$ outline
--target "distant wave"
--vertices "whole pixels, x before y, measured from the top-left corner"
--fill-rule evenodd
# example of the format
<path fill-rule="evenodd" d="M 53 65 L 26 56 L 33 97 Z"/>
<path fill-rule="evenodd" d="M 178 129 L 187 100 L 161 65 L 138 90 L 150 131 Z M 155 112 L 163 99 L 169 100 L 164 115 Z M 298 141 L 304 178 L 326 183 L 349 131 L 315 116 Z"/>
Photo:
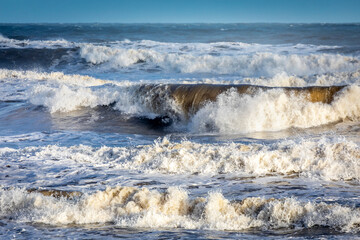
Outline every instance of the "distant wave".
<path fill-rule="evenodd" d="M 220 51 L 218 52 L 230 53 L 235 51 L 249 54 L 250 53 L 262 52 L 293 53 L 312 53 L 327 50 L 340 49 L 341 46 L 320 45 L 306 44 L 281 44 L 275 45 L 238 42 L 224 42 L 202 43 L 186 43 L 166 42 L 162 42 L 147 40 L 131 41 L 127 39 L 120 41 L 110 41 L 102 43 L 101 45 L 96 43 L 76 42 L 70 41 L 64 39 L 44 40 L 33 40 L 27 39 L 21 40 L 5 37 L 0 32 L 0 48 L 6 49 L 7 48 L 19 48 L 23 49 L 28 48 L 70 48 L 83 46 L 84 47 L 106 46 L 116 48 L 139 49 L 154 49 L 161 52 L 171 51 L 174 52 L 185 52 L 206 53 Z"/>
<path fill-rule="evenodd" d="M 95 86 L 102 85 L 108 83 L 113 83 L 110 81 L 99 79 L 85 75 L 73 74 L 65 74 L 62 72 L 50 72 L 28 71 L 23 71 L 4 69 L 0 69 L 0 80 L 12 82 L 18 80 L 24 81 L 43 82 L 56 82 L 64 84 L 76 85 L 81 86 Z M 125 82 L 124 84 L 129 82 Z"/>
<path fill-rule="evenodd" d="M 8 38 L 0 34 L 0 49 L 11 48 L 21 48 L 19 49 L 29 48 L 42 49 L 46 48 L 50 49 L 61 48 L 71 48 L 75 46 L 76 46 L 76 44 L 72 42 L 70 42 L 64 39 L 52 40 L 20 40 Z"/>
<path fill-rule="evenodd" d="M 271 87 L 295 87 L 318 86 L 354 85 L 360 85 L 360 69 L 356 70 L 356 71 L 319 74 L 308 76 L 299 76 L 288 74 L 284 72 L 277 74 L 272 77 L 248 77 L 244 78 L 240 77 L 230 77 L 228 76 L 224 78 L 218 76 L 216 77 L 200 77 L 164 79 L 160 78 L 155 80 L 151 79 L 151 83 L 162 83 L 195 84 L 235 85 L 243 84 L 248 85 L 255 85 Z M 0 80 L 9 82 L 18 80 L 31 81 L 54 81 L 60 84 L 70 84 L 82 86 L 101 85 L 101 84 L 110 83 L 117 85 L 136 85 L 140 82 L 124 80 L 120 81 L 97 79 L 88 75 L 78 74 L 65 74 L 64 72 L 58 71 L 47 72 L 35 70 L 15 70 L 0 68 Z M 141 80 L 142 83 L 150 82 L 149 80 Z"/>
<path fill-rule="evenodd" d="M 97 46 L 89 44 L 80 47 L 80 56 L 89 63 L 97 65 L 101 64 L 103 69 L 110 69 L 133 68 L 140 66 L 145 69 L 154 69 L 159 68 L 163 71 L 173 71 L 183 73 L 203 73 L 226 74 L 238 74 L 242 76 L 273 76 L 279 73 L 285 72 L 289 74 L 302 75 L 307 75 L 329 73 L 344 71 L 354 71 L 360 67 L 360 62 L 358 58 L 337 54 L 313 53 L 308 55 L 292 54 L 284 54 L 269 52 L 256 52 L 252 54 L 245 54 L 241 53 L 229 55 L 230 54 L 201 54 L 194 52 L 163 52 L 152 49 L 118 48 L 103 46 Z"/>
<path fill-rule="evenodd" d="M 75 70 L 85 69 L 102 72 L 113 71 L 128 71 L 177 73 L 190 74 L 194 73 L 217 74 L 233 74 L 245 77 L 271 77 L 285 72 L 289 75 L 305 76 L 319 74 L 357 71 L 360 67 L 360 62 L 357 55 L 341 54 L 341 46 L 321 46 L 300 44 L 290 45 L 251 44 L 239 42 L 193 43 L 173 43 L 149 41 L 150 40 L 132 41 L 127 40 L 107 42 L 101 44 L 73 42 L 65 40 L 22 40 L 10 39 L 0 35 L 0 52 L 3 56 L 3 60 L 0 65 L 1 68 L 24 69 L 48 68 L 59 69 L 71 69 Z M 333 53 L 337 48 L 340 52 Z"/>

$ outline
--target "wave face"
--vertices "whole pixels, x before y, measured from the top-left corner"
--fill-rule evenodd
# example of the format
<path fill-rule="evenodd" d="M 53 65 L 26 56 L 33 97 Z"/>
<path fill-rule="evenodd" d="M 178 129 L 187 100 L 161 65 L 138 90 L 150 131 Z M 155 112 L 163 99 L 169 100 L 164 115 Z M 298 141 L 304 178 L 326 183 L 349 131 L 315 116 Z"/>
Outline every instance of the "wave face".
<path fill-rule="evenodd" d="M 215 239 L 334 238 L 358 239 L 360 232 L 360 160 L 360 24 L 0 24 L 0 238 L 51 239 L 61 236 L 78 239 L 120 238 L 143 239 Z"/>
<path fill-rule="evenodd" d="M 346 90 L 337 96 L 331 103 L 313 102 L 308 101 L 306 94 L 298 96 L 294 93 L 290 95 L 281 89 L 272 90 L 263 92 L 261 91 L 253 96 L 240 94 L 236 91 L 232 90 L 220 95 L 215 102 L 208 103 L 196 113 L 192 119 L 191 126 L 193 130 L 207 131 L 212 128 L 222 133 L 247 132 L 256 131 L 274 131 L 293 127 L 300 128 L 307 128 L 349 119 L 358 121 L 359 113 L 359 107 L 357 99 L 359 92 L 359 87 L 355 86 Z"/>
<path fill-rule="evenodd" d="M 222 86 L 206 85 L 147 85 L 123 86 L 106 85 L 99 87 L 74 87 L 62 86 L 58 87 L 36 86 L 29 94 L 30 103 L 45 106 L 52 113 L 73 111 L 81 108 L 107 105 L 127 115 L 142 116 L 153 118 L 157 116 L 166 116 L 174 120 L 175 127 L 183 128 L 184 126 L 193 132 L 216 132 L 225 134 L 234 133 L 241 133 L 261 131 L 276 131 L 293 127 L 300 128 L 308 128 L 345 120 L 357 121 L 360 115 L 360 108 L 358 98 L 360 89 L 358 86 L 340 87 L 279 88 L 271 88 L 247 85 Z"/>

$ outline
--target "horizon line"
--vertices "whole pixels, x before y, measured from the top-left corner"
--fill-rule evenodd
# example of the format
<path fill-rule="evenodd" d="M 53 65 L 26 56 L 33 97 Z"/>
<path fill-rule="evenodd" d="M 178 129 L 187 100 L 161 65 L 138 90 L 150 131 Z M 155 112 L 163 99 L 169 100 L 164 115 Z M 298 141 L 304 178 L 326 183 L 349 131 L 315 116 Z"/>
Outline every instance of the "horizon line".
<path fill-rule="evenodd" d="M 0 24 L 360 24 L 360 22 L 263 22 L 259 21 L 261 22 L 0 22 Z"/>

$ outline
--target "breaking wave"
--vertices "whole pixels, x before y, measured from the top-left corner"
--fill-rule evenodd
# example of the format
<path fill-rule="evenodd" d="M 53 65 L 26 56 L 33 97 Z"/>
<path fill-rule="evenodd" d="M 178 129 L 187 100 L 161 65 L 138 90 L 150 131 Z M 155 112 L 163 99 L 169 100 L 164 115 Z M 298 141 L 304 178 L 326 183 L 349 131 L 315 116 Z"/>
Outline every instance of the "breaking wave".
<path fill-rule="evenodd" d="M 138 116 L 146 116 L 152 118 L 159 116 L 166 116 L 172 118 L 175 122 L 175 127 L 186 128 L 192 132 L 217 132 L 226 134 L 243 133 L 262 131 L 276 131 L 293 127 L 302 128 L 307 128 L 349 119 L 356 122 L 360 116 L 360 103 L 358 97 L 360 93 L 360 87 L 356 86 L 340 87 L 276 88 L 269 88 L 243 85 L 235 86 L 193 85 L 146 85 L 118 86 L 111 84 L 92 87 L 73 87 L 65 85 L 55 86 L 46 86 L 42 85 L 34 87 L 29 93 L 28 98 L 32 104 L 46 106 L 51 113 L 73 111 L 83 107 L 110 106 L 123 113 Z"/>
<path fill-rule="evenodd" d="M 337 85 L 327 86 L 322 84 L 331 83 L 340 74 L 329 77 L 326 81 L 324 76 L 317 78 L 316 82 L 321 82 L 320 86 L 310 86 L 306 83 L 300 84 L 306 86 L 298 87 L 295 83 L 288 87 L 272 87 L 276 84 L 264 86 L 241 84 L 211 84 L 195 83 L 189 84 L 149 84 L 138 82 L 104 80 L 84 75 L 70 74 L 65 74 L 61 72 L 53 72 L 21 71 L 0 69 L 0 80 L 5 85 L 0 91 L 2 95 L 1 101 L 15 100 L 28 101 L 35 105 L 44 106 L 51 113 L 66 113 L 86 108 L 94 108 L 100 106 L 105 106 L 127 116 L 142 117 L 153 119 L 157 117 L 168 117 L 173 120 L 172 130 L 199 133 L 212 132 L 226 134 L 233 134 L 263 131 L 276 131 L 291 128 L 308 128 L 346 120 L 358 121 L 360 116 L 360 103 L 358 97 L 360 93 L 360 89 L 358 85 L 341 86 Z M 357 71 L 350 76 L 357 84 L 359 77 Z M 288 81 L 292 81 L 290 77 L 283 76 Z"/>
<path fill-rule="evenodd" d="M 216 101 L 207 103 L 195 113 L 191 120 L 190 129 L 195 132 L 203 132 L 214 131 L 227 134 L 252 132 L 261 131 L 275 131 L 293 127 L 300 128 L 307 128 L 349 119 L 354 121 L 358 121 L 360 114 L 360 103 L 357 99 L 360 92 L 359 86 L 352 86 L 337 94 L 333 101 L 329 103 L 317 101 L 311 102 L 303 95 L 287 94 L 283 89 L 275 89 L 268 91 L 261 91 L 253 96 L 240 94 L 234 90 L 230 90 L 218 96 Z"/>
<path fill-rule="evenodd" d="M 245 77 L 273 77 L 278 74 L 288 73 L 288 75 L 307 76 L 319 74 L 328 74 L 342 72 L 354 72 L 360 68 L 360 62 L 357 55 L 348 55 L 326 53 L 326 50 L 336 49 L 340 46 L 322 46 L 298 44 L 292 45 L 281 45 L 251 44 L 239 42 L 193 43 L 176 43 L 148 41 L 150 40 L 134 41 L 127 40 L 107 42 L 100 44 L 91 43 L 71 42 L 63 39 L 53 40 L 21 40 L 6 38 L 0 34 L 0 53 L 4 56 L 0 67 L 24 69 L 48 68 L 57 69 L 68 69 L 78 71 L 84 69 L 103 72 L 112 71 L 126 72 L 130 70 L 141 72 L 156 72 L 193 74 L 194 73 L 235 75 Z"/>
<path fill-rule="evenodd" d="M 360 68 L 360 63 L 357 57 L 346 56 L 337 54 L 311 54 L 307 55 L 293 54 L 283 54 L 267 52 L 258 52 L 251 54 L 240 53 L 231 55 L 224 54 L 216 55 L 205 54 L 170 52 L 162 52 L 152 49 L 136 49 L 118 48 L 88 44 L 81 47 L 80 52 L 80 56 L 90 63 L 95 65 L 102 64 L 104 68 L 113 69 L 136 67 L 137 65 L 148 64 L 148 68 L 153 69 L 159 67 L 165 71 L 172 71 L 184 73 L 202 73 L 225 74 L 238 74 L 242 76 L 261 76 L 270 77 L 283 72 L 296 75 L 308 75 L 330 73 L 345 71 L 354 71 Z"/>
<path fill-rule="evenodd" d="M 0 149 L 1 159 L 17 159 L 17 163 L 12 160 L 12 166 L 16 169 L 16 164 L 23 164 L 28 161 L 32 161 L 42 163 L 32 167 L 38 169 L 46 168 L 49 163 L 52 167 L 65 162 L 70 165 L 89 164 L 99 169 L 123 169 L 151 173 L 178 174 L 194 174 L 213 175 L 226 173 L 251 174 L 256 176 L 270 174 L 295 174 L 304 177 L 327 180 L 343 180 L 360 182 L 360 164 L 358 160 L 360 156 L 360 149 L 358 144 L 344 138 L 330 138 L 286 140 L 267 145 L 234 143 L 222 144 L 202 144 L 186 140 L 179 142 L 172 142 L 166 137 L 150 145 L 144 145 L 136 147 L 109 147 L 105 146 L 97 148 L 83 145 L 68 147 L 62 147 L 54 145 L 39 147 L 26 147 L 21 149 L 5 148 Z M 0 141 L 17 141 L 13 138 L 6 137 Z M 18 137 L 22 139 L 23 135 Z"/>
<path fill-rule="evenodd" d="M 176 187 L 171 187 L 162 192 L 145 188 L 122 187 L 118 186 L 91 194 L 86 194 L 75 199 L 57 198 L 44 196 L 39 192 L 29 193 L 23 189 L 0 190 L 0 218 L 10 218 L 19 221 L 41 223 L 54 225 L 65 224 L 113 223 L 122 227 L 140 227 L 156 229 L 161 228 L 207 229 L 216 230 L 227 230 L 240 231 L 254 228 L 265 230 L 285 228 L 305 229 L 315 227 L 326 227 L 345 232 L 359 232 L 360 212 L 358 208 L 320 202 L 303 202 L 294 198 L 270 199 L 255 197 L 231 201 L 218 192 L 209 193 L 205 198 L 201 197 L 191 198 L 186 191 Z"/>

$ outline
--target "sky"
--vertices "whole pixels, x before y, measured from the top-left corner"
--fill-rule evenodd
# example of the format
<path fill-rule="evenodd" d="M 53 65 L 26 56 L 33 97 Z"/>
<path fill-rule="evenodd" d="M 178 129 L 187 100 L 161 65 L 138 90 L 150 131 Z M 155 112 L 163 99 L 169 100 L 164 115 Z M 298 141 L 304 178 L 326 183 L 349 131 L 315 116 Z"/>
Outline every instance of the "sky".
<path fill-rule="evenodd" d="M 241 23 L 264 22 L 291 23 L 360 23 L 360 0 L 175 0 L 54 0 L 0 0 L 0 23 L 91 23 L 95 22 L 104 23 Z"/>

